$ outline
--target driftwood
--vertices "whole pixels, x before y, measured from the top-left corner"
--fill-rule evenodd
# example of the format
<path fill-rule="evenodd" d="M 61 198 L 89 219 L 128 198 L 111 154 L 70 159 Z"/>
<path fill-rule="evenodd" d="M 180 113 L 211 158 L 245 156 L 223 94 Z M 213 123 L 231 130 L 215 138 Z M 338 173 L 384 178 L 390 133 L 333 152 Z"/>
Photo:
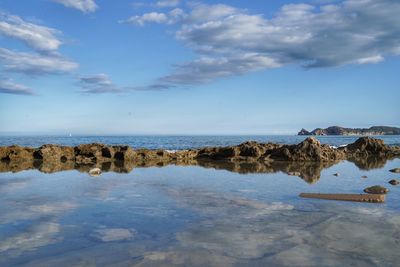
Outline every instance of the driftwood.
<path fill-rule="evenodd" d="M 385 195 L 383 194 L 330 194 L 310 193 L 302 193 L 298 196 L 308 198 L 322 199 L 331 200 L 348 201 L 361 202 L 382 203 L 385 201 Z"/>

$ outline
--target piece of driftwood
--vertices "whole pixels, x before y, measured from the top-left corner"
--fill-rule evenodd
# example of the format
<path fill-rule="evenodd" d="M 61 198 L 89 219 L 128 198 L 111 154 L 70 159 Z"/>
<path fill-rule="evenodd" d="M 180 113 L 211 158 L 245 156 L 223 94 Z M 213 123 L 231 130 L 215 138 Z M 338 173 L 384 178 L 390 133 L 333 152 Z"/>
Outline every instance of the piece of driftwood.
<path fill-rule="evenodd" d="M 299 195 L 300 197 L 309 198 L 321 199 L 332 200 L 347 201 L 362 202 L 381 203 L 385 201 L 385 195 L 383 194 L 331 194 L 309 193 L 302 193 Z"/>

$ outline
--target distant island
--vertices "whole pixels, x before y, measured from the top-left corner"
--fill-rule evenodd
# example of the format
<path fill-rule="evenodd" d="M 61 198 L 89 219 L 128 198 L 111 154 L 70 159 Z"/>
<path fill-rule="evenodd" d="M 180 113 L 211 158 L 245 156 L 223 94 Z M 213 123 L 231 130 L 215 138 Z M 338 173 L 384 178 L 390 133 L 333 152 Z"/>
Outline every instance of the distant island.
<path fill-rule="evenodd" d="M 369 128 L 347 128 L 336 126 L 330 126 L 332 127 L 324 128 L 326 129 L 320 128 L 314 129 L 314 130 L 310 132 L 304 129 L 298 132 L 298 135 L 400 135 L 400 128 L 395 127 L 383 126 L 373 126 Z"/>

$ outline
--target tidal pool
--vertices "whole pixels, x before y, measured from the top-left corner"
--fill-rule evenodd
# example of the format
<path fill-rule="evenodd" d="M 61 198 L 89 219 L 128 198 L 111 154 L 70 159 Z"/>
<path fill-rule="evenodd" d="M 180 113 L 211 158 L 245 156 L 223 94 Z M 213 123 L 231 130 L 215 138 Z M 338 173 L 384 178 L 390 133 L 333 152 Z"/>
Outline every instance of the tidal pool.
<path fill-rule="evenodd" d="M 378 164 L 362 164 L 345 161 L 327 166 L 292 165 L 267 168 L 248 166 L 202 164 L 202 166 L 174 166 L 135 168 L 127 173 L 104 172 L 100 177 L 90 177 L 87 173 L 76 170 L 61 171 L 48 174 L 35 170 L 0 173 L 0 266 L 341 266 L 400 266 L 400 186 L 391 186 L 387 181 L 400 176 L 387 170 L 400 166 L 400 160 L 396 159 Z M 378 184 L 387 187 L 390 191 L 385 204 L 358 203 L 298 198 L 300 192 L 340 193 L 362 193 L 363 188 Z M 289 175 L 295 173 L 302 177 Z"/>

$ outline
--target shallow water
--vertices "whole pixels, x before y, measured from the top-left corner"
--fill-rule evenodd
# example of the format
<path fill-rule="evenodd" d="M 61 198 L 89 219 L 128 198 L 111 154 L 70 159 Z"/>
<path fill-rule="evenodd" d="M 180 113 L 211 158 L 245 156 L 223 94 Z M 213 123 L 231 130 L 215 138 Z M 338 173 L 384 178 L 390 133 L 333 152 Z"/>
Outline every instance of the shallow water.
<path fill-rule="evenodd" d="M 101 177 L 90 177 L 87 173 L 76 170 L 65 171 L 48 174 L 35 170 L 0 173 L 0 266 L 341 266 L 399 266 L 400 236 L 400 186 L 391 186 L 387 182 L 400 176 L 387 170 L 400 166 L 400 158 L 379 164 L 365 165 L 344 161 L 335 165 L 310 169 L 318 171 L 318 179 L 310 180 L 288 175 L 286 170 L 294 167 L 280 167 L 267 172 L 250 168 L 239 174 L 237 166 L 214 165 L 200 166 L 175 166 L 135 168 L 129 173 L 104 172 Z M 362 193 L 363 188 L 376 184 L 385 185 L 390 191 L 385 204 L 357 203 L 298 198 L 300 192 Z M 341 173 L 337 178 L 333 173 Z"/>

